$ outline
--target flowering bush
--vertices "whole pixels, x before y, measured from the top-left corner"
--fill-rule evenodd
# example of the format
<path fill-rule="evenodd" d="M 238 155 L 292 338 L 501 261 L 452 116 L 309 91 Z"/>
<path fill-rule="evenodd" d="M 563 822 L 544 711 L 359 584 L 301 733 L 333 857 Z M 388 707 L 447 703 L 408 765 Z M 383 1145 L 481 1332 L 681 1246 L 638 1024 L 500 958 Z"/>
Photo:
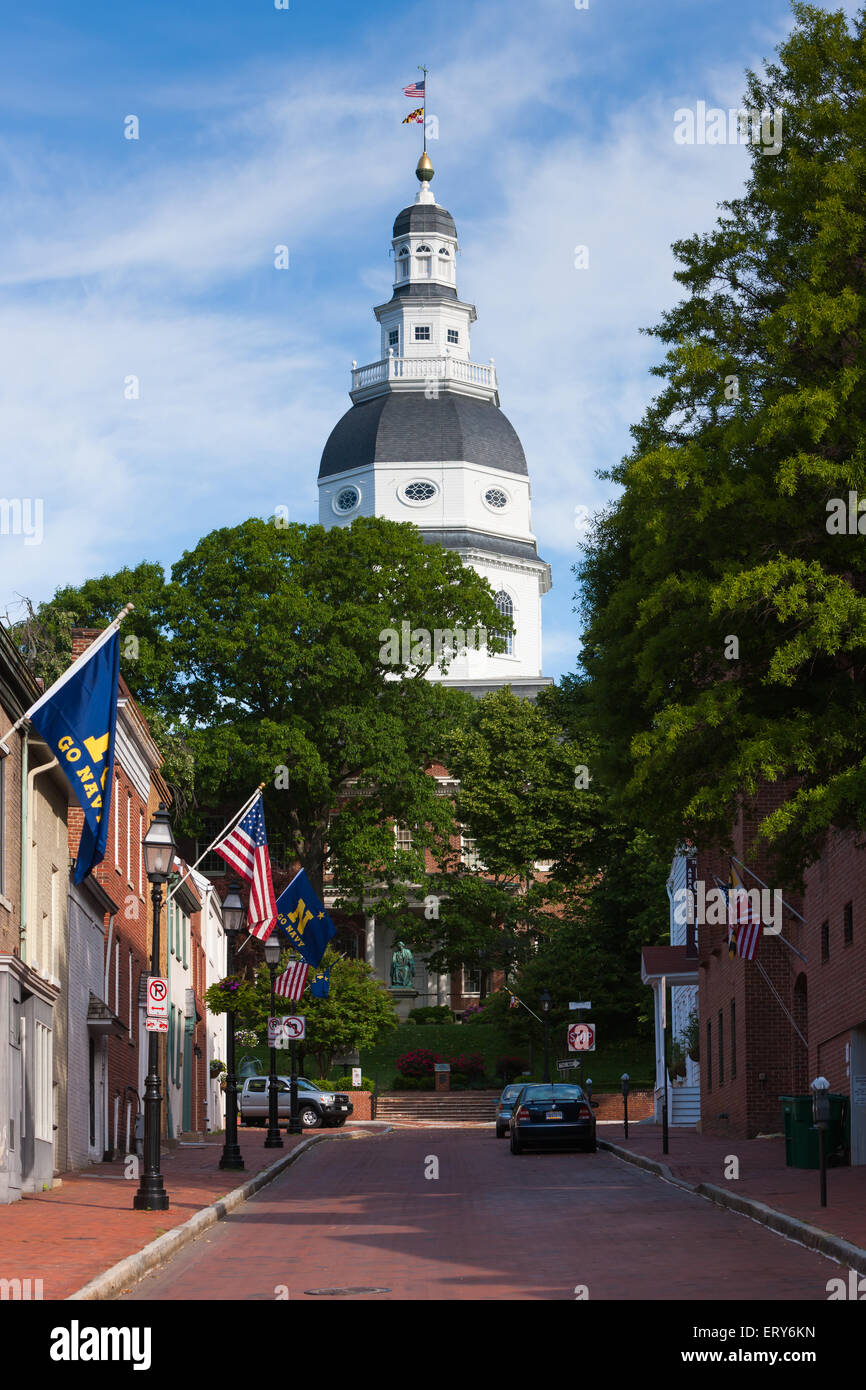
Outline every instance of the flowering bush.
<path fill-rule="evenodd" d="M 463 1023 L 469 1022 L 479 1018 L 483 1011 L 483 1007 L 479 1002 L 478 1004 L 472 1003 L 467 1006 L 463 1011 Z"/>
<path fill-rule="evenodd" d="M 418 1048 L 410 1051 L 397 1058 L 396 1065 L 398 1072 L 405 1077 L 420 1077 L 433 1075 L 435 1063 L 442 1060 L 440 1056 L 427 1049 Z"/>
<path fill-rule="evenodd" d="M 253 1029 L 237 1029 L 235 1032 L 235 1041 L 245 1047 L 254 1047 L 258 1045 L 258 1035 Z"/>
<path fill-rule="evenodd" d="M 448 1059 L 453 1073 L 458 1073 L 469 1079 L 482 1078 L 485 1074 L 485 1062 L 481 1053 L 476 1052 L 471 1054 L 461 1054 Z"/>
<path fill-rule="evenodd" d="M 499 1058 L 495 1065 L 495 1072 L 497 1076 L 501 1076 L 504 1082 L 508 1082 L 525 1070 L 526 1065 L 523 1059 L 514 1055 L 506 1055 Z"/>

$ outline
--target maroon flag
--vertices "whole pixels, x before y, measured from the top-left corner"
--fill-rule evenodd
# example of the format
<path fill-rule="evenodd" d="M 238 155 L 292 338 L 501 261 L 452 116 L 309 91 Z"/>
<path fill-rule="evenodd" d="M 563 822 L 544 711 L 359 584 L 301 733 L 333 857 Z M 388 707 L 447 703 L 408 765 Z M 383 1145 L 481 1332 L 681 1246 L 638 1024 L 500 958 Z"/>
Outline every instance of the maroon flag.
<path fill-rule="evenodd" d="M 268 938 L 276 923 L 277 916 L 263 811 L 262 797 L 260 793 L 238 824 L 213 848 L 250 886 L 248 925 L 252 935 L 263 941 Z"/>

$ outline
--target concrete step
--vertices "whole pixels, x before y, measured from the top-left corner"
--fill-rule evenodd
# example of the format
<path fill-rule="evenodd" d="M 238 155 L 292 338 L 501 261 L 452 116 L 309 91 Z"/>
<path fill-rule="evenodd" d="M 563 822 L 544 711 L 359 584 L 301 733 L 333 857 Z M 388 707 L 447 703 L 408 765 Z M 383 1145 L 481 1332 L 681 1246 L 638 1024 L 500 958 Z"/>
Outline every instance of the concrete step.
<path fill-rule="evenodd" d="M 378 1096 L 377 1119 L 434 1120 L 460 1122 L 492 1122 L 495 1118 L 498 1092 L 478 1093 L 412 1093 L 396 1092 Z"/>

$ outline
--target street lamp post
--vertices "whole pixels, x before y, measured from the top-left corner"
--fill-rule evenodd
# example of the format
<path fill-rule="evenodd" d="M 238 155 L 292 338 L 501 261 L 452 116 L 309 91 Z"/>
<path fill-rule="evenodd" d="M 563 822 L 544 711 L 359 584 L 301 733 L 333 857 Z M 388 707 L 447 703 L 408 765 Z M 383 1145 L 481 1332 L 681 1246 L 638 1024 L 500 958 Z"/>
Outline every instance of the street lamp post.
<path fill-rule="evenodd" d="M 544 1074 L 543 1079 L 544 1083 L 550 1084 L 550 1051 L 549 1044 L 551 997 L 549 992 L 546 988 L 540 996 L 544 1027 Z"/>
<path fill-rule="evenodd" d="M 291 1062 L 290 1089 L 290 1120 L 287 1132 L 291 1135 L 302 1135 L 303 1129 L 300 1118 L 298 1101 L 297 1048 L 296 1040 L 292 1038 L 290 1042 Z"/>
<path fill-rule="evenodd" d="M 134 1209 L 148 1211 L 169 1209 L 169 1200 L 160 1170 L 161 1098 L 157 1031 L 148 1031 L 148 1072 L 145 1083 L 144 1102 L 144 1167 L 133 1203 Z M 153 918 L 151 969 L 152 975 L 158 977 L 160 973 L 160 921 L 162 906 L 163 887 L 171 873 L 176 848 L 168 812 L 161 802 L 142 843 L 145 872 L 151 887 Z"/>
<path fill-rule="evenodd" d="M 245 1165 L 239 1148 L 237 1134 L 237 1080 L 235 1072 L 235 1010 L 228 1010 L 227 1048 L 226 1113 L 226 1125 L 223 1152 L 219 1162 L 219 1168 L 238 1170 L 243 1169 Z M 238 883 L 232 882 L 223 904 L 223 925 L 227 940 L 227 975 L 232 976 L 235 966 L 235 937 L 242 927 L 246 915 Z"/>
<path fill-rule="evenodd" d="M 278 1085 L 276 1067 L 276 1049 L 272 1033 L 270 1041 L 269 1056 L 269 1126 L 264 1148 L 284 1147 L 279 1127 L 278 1108 Z M 264 947 L 265 957 L 270 976 L 270 1016 L 275 1017 L 275 983 L 280 963 L 281 949 L 276 933 L 272 932 L 266 941 Z"/>
<path fill-rule="evenodd" d="M 628 1140 L 628 1098 L 630 1087 L 630 1081 L 629 1074 L 625 1073 L 621 1077 L 624 1113 L 624 1138 Z"/>

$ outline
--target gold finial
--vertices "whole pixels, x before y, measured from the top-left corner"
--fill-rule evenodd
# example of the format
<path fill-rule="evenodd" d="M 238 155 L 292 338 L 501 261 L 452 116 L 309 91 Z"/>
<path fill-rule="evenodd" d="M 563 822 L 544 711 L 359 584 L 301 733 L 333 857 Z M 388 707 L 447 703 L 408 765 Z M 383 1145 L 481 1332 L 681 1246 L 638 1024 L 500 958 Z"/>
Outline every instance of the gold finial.
<path fill-rule="evenodd" d="M 434 173 L 434 169 L 429 157 L 425 151 L 420 158 L 416 170 L 416 177 L 423 183 L 432 180 Z"/>

